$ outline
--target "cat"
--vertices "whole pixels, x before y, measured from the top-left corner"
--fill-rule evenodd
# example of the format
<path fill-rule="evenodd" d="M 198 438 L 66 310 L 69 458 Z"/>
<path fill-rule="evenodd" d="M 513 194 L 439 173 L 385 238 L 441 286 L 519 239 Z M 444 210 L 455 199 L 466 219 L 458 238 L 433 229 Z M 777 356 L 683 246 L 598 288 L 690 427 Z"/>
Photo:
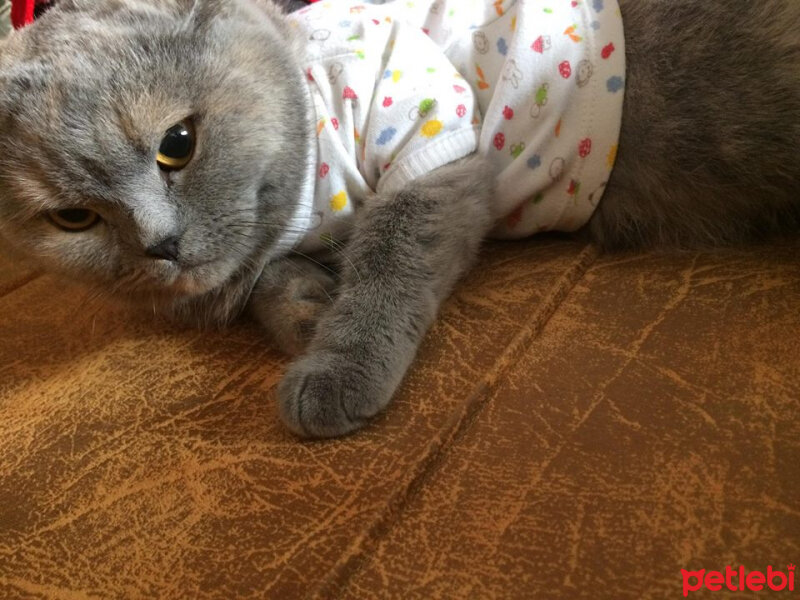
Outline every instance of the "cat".
<path fill-rule="evenodd" d="M 278 387 L 279 413 L 290 430 L 303 437 L 331 437 L 355 431 L 388 405 L 442 301 L 472 264 L 483 241 L 502 216 L 492 206 L 496 173 L 489 159 L 477 152 L 423 174 L 390 193 L 371 192 L 344 236 L 328 238 L 328 252 L 306 257 L 293 246 L 300 202 L 311 193 L 317 119 L 301 64 L 307 46 L 289 26 L 283 7 L 269 0 L 62 0 L 41 19 L 0 43 L 0 246 L 13 256 L 175 318 L 203 325 L 226 323 L 244 311 L 257 320 L 285 351 L 299 355 Z M 627 58 L 625 97 L 616 162 L 601 200 L 582 230 L 603 248 L 694 248 L 738 244 L 772 235 L 796 233 L 800 222 L 800 4 L 791 0 L 715 3 L 686 0 L 620 0 Z"/>

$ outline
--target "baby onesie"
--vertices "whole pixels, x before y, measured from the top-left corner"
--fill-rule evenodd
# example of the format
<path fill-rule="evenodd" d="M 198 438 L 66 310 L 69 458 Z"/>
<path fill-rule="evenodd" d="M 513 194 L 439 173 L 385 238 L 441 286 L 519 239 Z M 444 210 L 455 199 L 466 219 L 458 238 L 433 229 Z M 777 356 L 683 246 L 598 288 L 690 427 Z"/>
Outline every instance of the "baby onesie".
<path fill-rule="evenodd" d="M 493 233 L 495 237 L 517 238 L 548 230 L 574 231 L 587 222 L 599 200 L 613 166 L 621 120 L 625 70 L 622 22 L 616 0 L 397 0 L 378 5 L 341 0 L 322 0 L 287 17 L 290 26 L 305 43 L 303 65 L 316 115 L 316 158 L 312 190 L 298 213 L 292 229 L 307 232 L 296 243 L 306 253 L 346 239 L 354 211 L 375 193 L 392 194 L 420 175 L 477 151 L 495 164 L 498 180 L 495 213 L 503 216 Z"/>

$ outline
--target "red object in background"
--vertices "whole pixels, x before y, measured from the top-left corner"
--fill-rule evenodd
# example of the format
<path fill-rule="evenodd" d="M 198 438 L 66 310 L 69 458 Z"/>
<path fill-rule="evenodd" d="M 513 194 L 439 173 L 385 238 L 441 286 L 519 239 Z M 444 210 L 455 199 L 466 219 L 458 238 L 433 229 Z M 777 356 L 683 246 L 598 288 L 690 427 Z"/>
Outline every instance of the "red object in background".
<path fill-rule="evenodd" d="M 40 16 L 47 10 L 55 4 L 56 0 L 11 0 L 11 18 L 14 28 L 18 29 L 31 23 Z"/>
<path fill-rule="evenodd" d="M 35 0 L 11 0 L 11 18 L 14 29 L 18 29 L 34 21 L 34 8 L 36 3 Z"/>

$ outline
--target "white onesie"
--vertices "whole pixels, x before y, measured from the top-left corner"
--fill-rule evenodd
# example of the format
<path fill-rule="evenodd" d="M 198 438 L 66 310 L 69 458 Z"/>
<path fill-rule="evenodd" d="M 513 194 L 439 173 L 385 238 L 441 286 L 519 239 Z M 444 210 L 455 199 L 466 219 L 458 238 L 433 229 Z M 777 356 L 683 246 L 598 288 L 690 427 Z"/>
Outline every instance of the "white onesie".
<path fill-rule="evenodd" d="M 307 40 L 303 64 L 317 118 L 317 142 L 313 192 L 299 210 L 293 228 L 306 233 L 288 241 L 307 253 L 346 238 L 353 212 L 375 193 L 393 193 L 418 176 L 477 151 L 491 160 L 497 169 L 496 214 L 505 215 L 494 230 L 495 237 L 516 238 L 547 230 L 573 231 L 587 222 L 597 204 L 613 166 L 621 120 L 625 70 L 622 22 L 616 0 L 396 0 L 379 6 L 345 0 L 323 0 L 287 17 L 296 34 Z"/>

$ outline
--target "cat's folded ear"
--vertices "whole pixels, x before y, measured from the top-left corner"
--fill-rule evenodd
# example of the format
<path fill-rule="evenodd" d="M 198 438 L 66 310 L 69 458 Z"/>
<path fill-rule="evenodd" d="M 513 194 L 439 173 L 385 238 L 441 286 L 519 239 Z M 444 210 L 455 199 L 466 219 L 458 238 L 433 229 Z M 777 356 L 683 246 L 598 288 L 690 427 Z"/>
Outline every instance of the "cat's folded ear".
<path fill-rule="evenodd" d="M 89 2 L 86 0 L 61 0 L 59 3 L 59 10 L 73 11 L 80 10 L 85 7 L 89 6 Z"/>
<path fill-rule="evenodd" d="M 191 4 L 189 15 L 189 25 L 197 31 L 205 31 L 209 29 L 212 23 L 216 20 L 230 16 L 235 14 L 246 19 L 261 20 L 265 18 L 280 21 L 284 11 L 271 0 L 180 0 Z"/>
<path fill-rule="evenodd" d="M 30 99 L 32 94 L 39 96 L 43 93 L 47 93 L 47 84 L 51 77 L 52 73 L 49 66 L 38 61 L 15 62 L 9 65 L 3 58 L 4 46 L 0 43 L 0 116 L 17 113 L 20 105 Z"/>
<path fill-rule="evenodd" d="M 56 4 L 59 11 L 70 12 L 80 12 L 89 13 L 96 12 L 98 8 L 96 0 L 59 0 Z M 124 0 L 105 0 L 102 4 L 102 10 L 106 12 L 121 8 L 131 3 Z"/>
<path fill-rule="evenodd" d="M 236 3 L 229 0 L 193 0 L 192 6 L 189 19 L 191 27 L 198 31 L 206 31 L 211 25 L 215 19 L 219 18 L 232 9 L 232 5 Z"/>

